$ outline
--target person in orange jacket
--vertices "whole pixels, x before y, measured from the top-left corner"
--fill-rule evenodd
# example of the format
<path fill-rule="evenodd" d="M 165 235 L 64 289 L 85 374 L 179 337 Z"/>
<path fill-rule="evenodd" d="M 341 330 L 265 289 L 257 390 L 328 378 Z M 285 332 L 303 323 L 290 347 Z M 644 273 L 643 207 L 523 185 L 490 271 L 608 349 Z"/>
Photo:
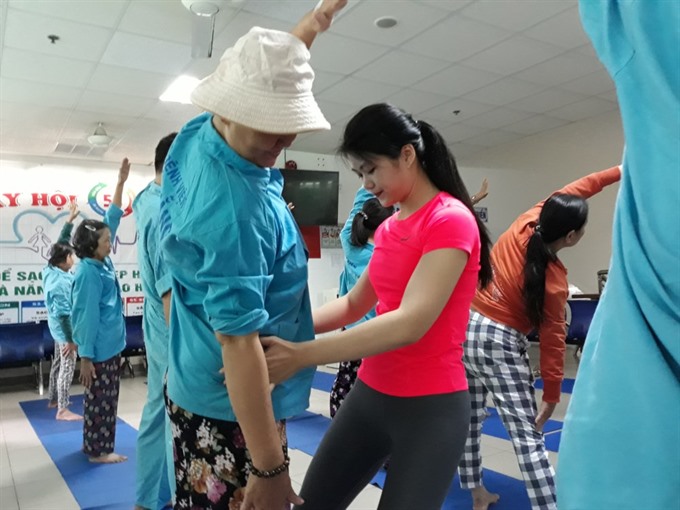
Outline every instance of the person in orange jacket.
<path fill-rule="evenodd" d="M 485 510 L 500 497 L 489 492 L 483 487 L 480 444 L 482 422 L 485 416 L 485 400 L 489 393 L 512 440 L 526 485 L 533 510 L 556 510 L 554 472 L 549 461 L 542 432 L 543 426 L 552 414 L 560 397 L 563 374 L 566 329 L 564 312 L 568 296 L 567 270 L 557 256 L 561 249 L 575 246 L 584 235 L 588 214 L 588 205 L 586 200 L 620 179 L 621 174 L 619 166 L 588 175 L 564 187 L 517 218 L 506 232 L 501 235 L 490 254 L 494 277 L 491 284 L 477 292 L 473 300 L 464 351 L 464 357 L 472 403 L 472 415 L 470 433 L 460 465 L 461 487 L 472 490 L 474 510 Z M 543 401 L 537 413 L 534 395 L 533 379 L 527 354 L 528 342 L 526 335 L 534 329 L 538 330 L 540 339 L 540 365 L 544 384 Z"/>

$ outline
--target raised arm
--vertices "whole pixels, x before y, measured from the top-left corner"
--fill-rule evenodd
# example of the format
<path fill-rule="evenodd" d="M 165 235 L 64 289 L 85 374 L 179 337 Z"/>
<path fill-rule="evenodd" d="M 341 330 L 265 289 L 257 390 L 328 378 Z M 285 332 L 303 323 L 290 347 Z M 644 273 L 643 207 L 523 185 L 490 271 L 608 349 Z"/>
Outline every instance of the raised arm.
<path fill-rule="evenodd" d="M 327 30 L 330 26 L 334 15 L 342 9 L 347 4 L 347 0 L 323 0 L 315 9 L 306 14 L 294 28 L 291 33 L 301 40 L 309 49 L 318 34 Z"/>
<path fill-rule="evenodd" d="M 123 214 L 122 207 L 122 198 L 124 187 L 129 175 L 131 165 L 130 164 L 128 158 L 124 158 L 119 169 L 116 185 L 112 201 L 107 211 L 103 221 L 108 225 L 111 231 L 111 238 L 113 242 Z"/>
<path fill-rule="evenodd" d="M 129 161 L 127 157 L 121 162 L 121 166 L 118 173 L 118 177 L 112 201 L 112 205 L 113 204 L 122 209 L 122 197 L 124 189 L 124 186 L 129 176 L 131 166 Z"/>
<path fill-rule="evenodd" d="M 80 212 L 76 202 L 74 201 L 69 203 L 69 215 L 61 231 L 57 242 L 64 244 L 69 244 L 73 227 L 73 221 L 76 219 Z"/>
<path fill-rule="evenodd" d="M 479 191 L 470 197 L 474 206 L 488 196 L 488 182 L 487 178 L 484 178 Z"/>
<path fill-rule="evenodd" d="M 621 165 L 587 175 L 567 185 L 555 193 L 570 194 L 580 196 L 587 199 L 602 191 L 605 187 L 610 185 L 619 181 L 621 177 Z"/>
<path fill-rule="evenodd" d="M 621 166 L 616 166 L 604 170 L 587 175 L 575 181 L 552 193 L 550 196 L 560 193 L 580 196 L 587 199 L 602 191 L 606 187 L 619 181 L 621 177 Z M 544 203 L 549 197 L 546 198 L 521 215 L 515 222 L 524 222 L 537 220 Z"/>

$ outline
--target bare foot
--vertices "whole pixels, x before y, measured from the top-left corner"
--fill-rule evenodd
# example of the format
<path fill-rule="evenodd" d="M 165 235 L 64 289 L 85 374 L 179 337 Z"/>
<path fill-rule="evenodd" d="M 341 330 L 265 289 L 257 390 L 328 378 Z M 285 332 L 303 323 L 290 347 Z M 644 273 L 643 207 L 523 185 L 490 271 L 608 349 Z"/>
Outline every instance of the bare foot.
<path fill-rule="evenodd" d="M 65 408 L 58 411 L 56 415 L 56 420 L 71 421 L 78 421 L 83 419 L 83 417 Z"/>
<path fill-rule="evenodd" d="M 127 460 L 126 456 L 114 453 L 109 453 L 111 454 L 104 455 L 97 457 L 89 457 L 89 461 L 93 463 L 102 463 L 106 464 L 113 463 L 119 463 L 123 462 Z"/>
<path fill-rule="evenodd" d="M 500 497 L 498 494 L 488 492 L 485 487 L 482 486 L 472 489 L 473 503 L 473 510 L 488 510 L 489 506 L 499 501 Z"/>
<path fill-rule="evenodd" d="M 50 408 L 56 408 L 58 406 L 58 402 L 56 401 L 49 401 L 47 407 Z"/>

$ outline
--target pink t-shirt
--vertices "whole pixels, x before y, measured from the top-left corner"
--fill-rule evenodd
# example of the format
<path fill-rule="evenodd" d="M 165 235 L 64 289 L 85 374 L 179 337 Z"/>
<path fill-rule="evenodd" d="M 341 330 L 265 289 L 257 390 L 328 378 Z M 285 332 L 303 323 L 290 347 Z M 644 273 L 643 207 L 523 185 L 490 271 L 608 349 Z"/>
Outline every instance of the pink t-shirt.
<path fill-rule="evenodd" d="M 403 221 L 395 214 L 380 226 L 375 235 L 375 250 L 368 267 L 369 278 L 379 300 L 376 310 L 377 316 L 398 309 L 410 278 L 422 256 L 433 250 L 450 248 L 459 249 L 469 254 L 468 262 L 452 294 L 438 318 L 424 336 L 414 344 L 364 359 L 357 376 L 371 388 L 389 395 L 407 397 L 447 393 L 468 389 L 462 358 L 462 344 L 465 339 L 471 301 L 477 287 L 480 253 L 480 241 L 479 232 L 474 215 L 463 203 L 441 191 L 437 196 Z"/>

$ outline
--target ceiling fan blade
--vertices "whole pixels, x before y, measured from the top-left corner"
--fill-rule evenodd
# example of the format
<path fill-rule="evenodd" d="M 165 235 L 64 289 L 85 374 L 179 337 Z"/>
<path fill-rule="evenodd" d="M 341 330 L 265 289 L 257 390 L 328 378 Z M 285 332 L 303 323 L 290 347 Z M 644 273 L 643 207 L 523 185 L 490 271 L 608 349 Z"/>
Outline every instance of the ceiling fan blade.
<path fill-rule="evenodd" d="M 211 58 L 212 54 L 214 34 L 215 19 L 215 15 L 198 15 L 194 14 L 192 17 L 192 58 Z"/>

